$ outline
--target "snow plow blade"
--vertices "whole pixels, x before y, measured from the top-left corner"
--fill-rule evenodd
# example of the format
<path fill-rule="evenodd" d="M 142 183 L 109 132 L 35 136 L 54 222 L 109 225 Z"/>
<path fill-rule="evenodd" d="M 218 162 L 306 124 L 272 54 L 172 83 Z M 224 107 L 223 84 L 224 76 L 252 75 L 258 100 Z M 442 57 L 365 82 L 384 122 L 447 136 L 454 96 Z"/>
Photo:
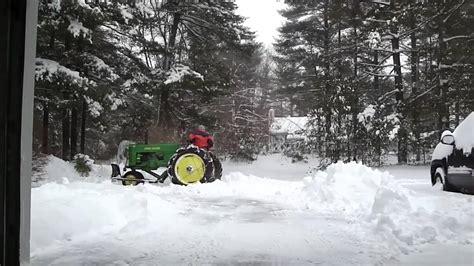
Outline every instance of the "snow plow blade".
<path fill-rule="evenodd" d="M 157 180 L 145 179 L 141 179 L 137 181 L 136 179 L 126 178 L 119 177 L 117 178 L 111 178 L 115 181 L 132 181 L 140 183 L 158 183 L 158 181 Z"/>
<path fill-rule="evenodd" d="M 112 176 L 110 177 L 115 178 L 118 176 L 121 176 L 120 167 L 116 164 L 111 164 L 112 168 Z"/>

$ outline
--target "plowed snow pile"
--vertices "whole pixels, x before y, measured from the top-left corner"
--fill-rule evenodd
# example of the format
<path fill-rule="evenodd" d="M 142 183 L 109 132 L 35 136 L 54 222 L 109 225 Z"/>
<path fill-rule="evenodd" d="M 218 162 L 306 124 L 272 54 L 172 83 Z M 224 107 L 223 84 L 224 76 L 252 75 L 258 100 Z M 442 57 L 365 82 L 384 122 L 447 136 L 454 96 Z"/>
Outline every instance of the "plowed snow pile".
<path fill-rule="evenodd" d="M 296 181 L 284 181 L 241 174 L 237 172 L 226 174 L 222 181 L 185 187 L 170 185 L 142 185 L 135 187 L 124 187 L 110 182 L 103 166 L 97 166 L 93 172 L 96 176 L 85 181 L 75 173 L 72 165 L 53 158 L 47 168 L 48 175 L 54 176 L 52 181 L 32 190 L 32 206 L 31 247 L 34 264 L 48 264 L 65 265 L 85 263 L 96 264 L 130 263 L 146 265 L 157 259 L 162 263 L 251 263 L 260 262 L 344 264 L 351 263 L 377 263 L 389 259 L 396 259 L 400 252 L 409 253 L 426 243 L 451 243 L 470 245 L 474 237 L 473 206 L 471 197 L 430 198 L 416 193 L 402 186 L 390 175 L 355 163 L 331 165 L 327 170 Z M 92 252 L 96 257 L 83 260 Z M 446 205 L 446 199 L 451 208 L 438 208 Z M 136 258 L 138 252 L 141 259 Z"/>
<path fill-rule="evenodd" d="M 474 239 L 474 226 L 472 198 L 465 197 L 465 204 L 456 204 L 449 210 L 434 210 L 433 202 L 427 205 L 422 202 L 415 192 L 403 187 L 390 175 L 356 163 L 343 164 L 339 163 L 329 166 L 326 172 L 319 172 L 313 177 L 305 179 L 306 185 L 304 190 L 309 196 L 310 200 L 306 203 L 309 209 L 344 213 L 349 217 L 361 222 L 370 231 L 366 233 L 380 235 L 386 244 L 392 247 L 397 247 L 404 252 L 409 252 L 411 246 L 437 241 L 457 241 L 470 243 L 470 239 Z"/>

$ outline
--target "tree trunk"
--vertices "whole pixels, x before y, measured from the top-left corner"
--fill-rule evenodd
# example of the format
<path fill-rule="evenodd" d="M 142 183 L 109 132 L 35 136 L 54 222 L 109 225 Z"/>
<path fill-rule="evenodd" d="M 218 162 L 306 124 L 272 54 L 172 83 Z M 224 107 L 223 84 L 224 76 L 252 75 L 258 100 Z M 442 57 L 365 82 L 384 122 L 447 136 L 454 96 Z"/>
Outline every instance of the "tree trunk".
<path fill-rule="evenodd" d="M 408 142 L 407 134 L 406 125 L 404 117 L 404 105 L 403 84 L 402 69 L 400 57 L 400 38 L 398 34 L 398 26 L 396 22 L 392 22 L 390 28 L 390 34 L 392 37 L 392 46 L 393 60 L 395 76 L 395 91 L 396 89 L 395 98 L 397 102 L 396 111 L 400 120 L 398 134 L 398 163 L 408 163 Z M 397 7 L 395 3 L 395 0 L 391 0 L 390 3 L 391 10 L 394 14 L 397 10 Z"/>
<path fill-rule="evenodd" d="M 396 22 L 392 22 L 390 28 L 392 39 L 391 41 L 392 45 L 393 60 L 394 66 L 395 78 L 394 78 L 396 93 L 395 95 L 397 104 L 396 109 L 400 119 L 398 135 L 398 163 L 407 163 L 408 159 L 408 155 L 407 132 L 406 125 L 404 117 L 404 99 L 403 82 L 401 65 L 400 54 L 400 41 L 398 33 L 398 26 Z M 397 10 L 395 0 L 390 1 L 391 10 L 394 14 Z"/>
<path fill-rule="evenodd" d="M 456 128 L 460 123 L 460 105 L 458 101 L 456 101 L 455 104 L 455 120 L 456 126 L 455 124 Z"/>
<path fill-rule="evenodd" d="M 71 110 L 71 133 L 70 137 L 71 159 L 74 159 L 74 157 L 77 153 L 77 143 L 78 133 L 77 129 L 78 121 L 78 115 L 76 107 Z"/>
<path fill-rule="evenodd" d="M 332 107 L 330 104 L 331 91 L 330 84 L 330 62 L 328 57 L 330 48 L 329 23 L 329 1 L 325 0 L 324 15 L 324 29 L 325 27 L 324 36 L 324 48 L 326 56 L 324 59 L 325 61 L 324 79 L 325 83 L 325 93 L 324 91 L 325 99 L 325 108 L 323 109 L 325 112 L 325 123 L 326 157 L 333 159 L 334 152 L 333 151 L 334 147 L 334 143 L 332 143 L 332 134 L 331 130 L 332 124 Z"/>
<path fill-rule="evenodd" d="M 173 61 L 174 55 L 174 51 L 176 40 L 177 33 L 179 24 L 182 16 L 180 13 L 174 13 L 173 19 L 173 23 L 171 29 L 169 37 L 168 48 L 168 52 L 165 69 L 168 70 L 170 69 Z"/>
<path fill-rule="evenodd" d="M 87 109 L 87 104 L 86 100 L 83 100 L 82 105 L 81 122 L 81 126 L 80 145 L 80 152 L 81 154 L 85 154 L 85 141 L 86 127 Z"/>
<path fill-rule="evenodd" d="M 62 109 L 62 158 L 67 161 L 71 159 L 70 156 L 70 112 L 67 106 L 63 106 Z M 66 51 L 69 51 L 71 47 L 71 38 L 70 34 L 65 34 L 64 37 L 64 46 Z M 63 96 L 63 100 L 67 102 L 71 99 L 70 98 L 69 92 L 65 91 L 64 90 L 62 94 Z"/>
<path fill-rule="evenodd" d="M 44 154 L 48 154 L 49 152 L 49 105 L 46 101 L 43 105 L 43 111 L 42 130 L 42 153 Z"/>
<path fill-rule="evenodd" d="M 373 87 L 375 99 L 381 98 L 382 94 L 380 90 L 379 81 L 379 77 L 376 75 L 374 75 Z M 376 65 L 380 64 L 379 63 L 379 55 L 378 51 L 374 51 L 374 60 L 373 64 Z"/>
<path fill-rule="evenodd" d="M 353 72 L 354 76 L 354 80 L 358 80 L 358 31 L 357 33 L 360 10 L 360 0 L 353 0 L 352 5 L 352 23 L 354 38 L 355 49 L 354 50 L 354 67 Z M 357 152 L 356 154 L 358 141 L 356 134 L 358 129 L 358 123 L 357 116 L 359 112 L 359 98 L 356 94 L 356 90 L 354 86 L 358 85 L 354 83 L 351 87 L 351 93 L 354 97 L 353 98 L 353 105 L 351 109 L 352 113 L 352 146 L 353 144 L 352 160 L 357 161 Z"/>
<path fill-rule="evenodd" d="M 70 156 L 69 158 L 70 152 L 70 121 L 69 110 L 65 107 L 63 107 L 62 112 L 62 158 L 67 161 L 70 160 Z"/>
<path fill-rule="evenodd" d="M 438 61 L 438 71 L 437 75 L 438 79 L 438 105 L 437 109 L 438 113 L 438 129 L 440 137 L 443 131 L 449 128 L 449 110 L 447 98 L 447 80 L 445 77 L 444 72 L 441 66 L 446 63 L 445 58 L 447 47 L 444 41 L 445 31 L 447 29 L 440 25 L 438 35 L 438 53 L 437 57 Z"/>
<path fill-rule="evenodd" d="M 358 23 L 360 11 L 360 0 L 353 0 L 352 13 L 352 25 L 354 33 L 354 42 L 355 46 L 354 53 L 354 76 L 357 77 L 358 75 L 358 32 L 357 34 Z"/>
<path fill-rule="evenodd" d="M 176 12 L 173 16 L 173 22 L 171 28 L 169 37 L 167 53 L 165 54 L 164 63 L 164 70 L 166 71 L 171 69 L 174 58 L 176 38 L 179 24 L 182 16 L 180 13 Z M 169 88 L 162 88 L 160 95 L 160 101 L 158 109 L 158 115 L 157 124 L 161 124 L 165 128 L 169 127 L 171 122 L 171 111 L 170 113 L 171 106 L 169 102 Z"/>
<path fill-rule="evenodd" d="M 418 52 L 416 30 L 415 32 L 416 24 L 416 18 L 415 13 L 412 9 L 410 12 L 410 27 L 412 31 L 410 38 L 411 40 L 411 47 L 412 51 L 411 56 L 411 70 L 412 92 L 411 90 L 412 97 L 415 97 L 413 102 L 411 106 L 411 112 L 413 127 L 413 131 L 415 139 L 414 148 L 416 155 L 416 160 L 418 163 L 421 159 L 420 142 L 419 110 L 418 101 L 416 97 L 418 95 L 419 77 L 418 73 L 419 63 L 419 57 Z"/>

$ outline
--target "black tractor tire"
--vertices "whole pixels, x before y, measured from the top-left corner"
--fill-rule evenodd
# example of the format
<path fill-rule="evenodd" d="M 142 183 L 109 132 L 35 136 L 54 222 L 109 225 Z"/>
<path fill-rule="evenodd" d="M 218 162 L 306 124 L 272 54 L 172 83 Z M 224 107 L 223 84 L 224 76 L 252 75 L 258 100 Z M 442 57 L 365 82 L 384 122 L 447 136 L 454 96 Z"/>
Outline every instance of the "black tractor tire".
<path fill-rule="evenodd" d="M 123 178 L 128 178 L 133 179 L 135 180 L 122 180 L 122 185 L 127 186 L 136 186 L 139 184 L 145 183 L 142 181 L 144 179 L 144 175 L 139 172 L 133 170 L 128 172 L 123 175 Z"/>
<path fill-rule="evenodd" d="M 191 144 L 189 147 L 183 148 L 178 149 L 174 155 L 170 159 L 168 163 L 168 167 L 167 171 L 172 183 L 178 185 L 188 185 L 180 180 L 175 172 L 175 168 L 176 164 L 181 157 L 190 154 L 194 154 L 200 157 L 204 162 L 205 167 L 204 171 L 204 175 L 202 177 L 198 182 L 204 183 L 209 182 L 213 179 L 213 171 L 214 169 L 211 157 L 209 155 L 206 151 L 197 147 Z"/>
<path fill-rule="evenodd" d="M 213 181 L 217 180 L 221 180 L 222 176 L 223 168 L 222 169 L 222 164 L 218 158 L 213 154 L 211 154 L 211 156 L 213 160 L 214 171 L 213 176 Z"/>

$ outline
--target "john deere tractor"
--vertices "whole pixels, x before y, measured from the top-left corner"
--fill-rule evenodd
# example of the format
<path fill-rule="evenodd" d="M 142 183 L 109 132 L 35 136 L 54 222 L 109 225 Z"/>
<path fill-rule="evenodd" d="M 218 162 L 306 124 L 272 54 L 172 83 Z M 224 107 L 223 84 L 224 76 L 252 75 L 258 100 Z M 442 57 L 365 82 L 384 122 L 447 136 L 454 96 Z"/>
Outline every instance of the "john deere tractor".
<path fill-rule="evenodd" d="M 119 165 L 112 163 L 112 180 L 117 181 L 121 181 L 123 185 L 127 186 L 140 184 L 145 182 L 150 183 L 163 183 L 167 178 L 171 178 L 172 184 L 185 185 L 199 182 L 203 183 L 212 182 L 222 177 L 222 167 L 220 161 L 210 152 L 193 145 L 185 147 L 181 147 L 177 144 L 129 144 L 128 148 L 126 164 L 123 170 L 125 172 L 122 176 Z M 145 172 L 154 177 L 154 179 L 145 178 L 143 174 L 137 170 Z M 166 170 L 160 174 L 153 172 L 166 166 Z"/>

